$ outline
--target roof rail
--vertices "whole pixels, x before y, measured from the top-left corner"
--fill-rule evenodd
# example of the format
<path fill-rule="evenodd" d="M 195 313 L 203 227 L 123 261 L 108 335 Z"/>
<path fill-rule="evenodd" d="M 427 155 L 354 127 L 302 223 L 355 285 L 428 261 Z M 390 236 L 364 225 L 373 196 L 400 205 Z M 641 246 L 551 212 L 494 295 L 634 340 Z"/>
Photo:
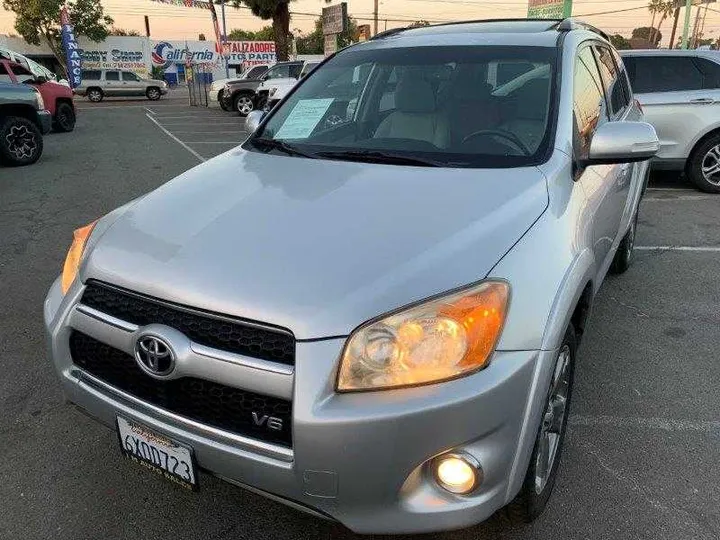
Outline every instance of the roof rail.
<path fill-rule="evenodd" d="M 399 28 L 394 28 L 380 32 L 370 38 L 371 42 L 373 40 L 382 39 L 409 29 L 411 27 L 397 27 Z"/>
<path fill-rule="evenodd" d="M 580 29 L 584 29 L 595 33 L 599 35 L 605 39 L 605 40 L 609 41 L 609 37 L 606 33 L 594 26 L 574 18 L 570 17 L 562 20 L 558 23 L 556 28 L 558 31 L 565 32 Z"/>

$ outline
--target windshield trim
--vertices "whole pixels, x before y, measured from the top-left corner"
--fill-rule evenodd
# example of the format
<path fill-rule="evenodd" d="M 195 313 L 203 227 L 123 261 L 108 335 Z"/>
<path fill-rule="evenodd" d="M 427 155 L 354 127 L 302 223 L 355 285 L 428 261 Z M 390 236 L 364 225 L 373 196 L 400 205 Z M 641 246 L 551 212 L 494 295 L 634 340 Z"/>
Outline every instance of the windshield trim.
<path fill-rule="evenodd" d="M 535 154 L 531 156 L 513 156 L 509 157 L 500 155 L 475 153 L 471 154 L 447 153 L 446 156 L 453 156 L 439 168 L 448 168 L 492 169 L 501 168 L 522 168 L 542 165 L 550 159 L 553 154 L 557 133 L 563 64 L 563 46 L 565 33 L 559 33 L 551 66 L 555 74 L 550 80 L 548 115 L 545 133 Z M 340 55 L 352 54 L 361 44 L 355 44 L 329 55 L 305 77 L 301 78 L 263 118 L 258 127 L 240 147 L 247 151 L 266 153 L 252 143 L 254 139 L 261 138 L 266 126 L 284 105 L 301 87 L 318 74 L 323 65 Z M 312 159 L 327 161 L 348 161 L 315 154 L 331 153 L 342 149 L 335 146 L 327 146 L 308 144 L 302 144 L 298 147 L 305 153 L 313 155 Z M 484 45 L 452 45 L 447 47 L 526 47 L 552 49 L 552 47 L 519 45 L 490 44 Z M 430 161 L 437 160 L 437 152 L 407 151 L 408 157 L 413 156 Z M 412 49 L 418 47 L 397 47 L 397 49 Z M 368 149 L 358 145 L 357 150 Z M 408 166 L 394 164 L 390 166 Z M 292 146 L 299 146 L 294 141 Z M 482 158 L 482 164 L 477 163 Z M 302 159 L 309 159 L 296 155 Z"/>

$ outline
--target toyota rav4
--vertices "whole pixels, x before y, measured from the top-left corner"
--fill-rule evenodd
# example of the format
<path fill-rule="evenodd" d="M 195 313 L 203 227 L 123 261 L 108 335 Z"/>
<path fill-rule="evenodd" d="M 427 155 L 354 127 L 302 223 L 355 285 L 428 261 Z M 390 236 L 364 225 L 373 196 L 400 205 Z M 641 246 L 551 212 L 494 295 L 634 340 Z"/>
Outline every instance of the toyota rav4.
<path fill-rule="evenodd" d="M 461 23 L 391 31 L 339 52 L 306 77 L 263 119 L 261 110 L 250 113 L 248 141 L 76 231 L 61 274 L 46 296 L 45 313 L 52 358 L 69 400 L 118 431 L 120 453 L 179 484 L 196 489 L 199 469 L 364 533 L 423 532 L 474 525 L 505 506 L 512 517 L 530 521 L 543 511 L 557 478 L 578 355 L 593 300 L 608 270 L 624 272 L 632 259 L 638 207 L 658 138 L 635 102 L 620 58 L 602 33 L 575 21 L 527 21 Z"/>

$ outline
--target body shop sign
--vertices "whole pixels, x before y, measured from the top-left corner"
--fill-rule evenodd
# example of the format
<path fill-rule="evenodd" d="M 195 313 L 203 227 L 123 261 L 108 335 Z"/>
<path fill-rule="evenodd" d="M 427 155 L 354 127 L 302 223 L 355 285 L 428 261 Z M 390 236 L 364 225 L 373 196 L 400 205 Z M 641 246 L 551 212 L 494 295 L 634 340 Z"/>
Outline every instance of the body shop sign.
<path fill-rule="evenodd" d="M 527 16 L 528 18 L 551 19 L 560 19 L 570 17 L 572 10 L 572 0 L 529 0 Z"/>
<path fill-rule="evenodd" d="M 70 84 L 72 88 L 78 87 L 82 81 L 82 61 L 77 42 L 74 35 L 74 30 L 70 23 L 69 15 L 66 6 L 61 9 L 61 37 L 64 50 L 65 50 L 68 75 Z"/>

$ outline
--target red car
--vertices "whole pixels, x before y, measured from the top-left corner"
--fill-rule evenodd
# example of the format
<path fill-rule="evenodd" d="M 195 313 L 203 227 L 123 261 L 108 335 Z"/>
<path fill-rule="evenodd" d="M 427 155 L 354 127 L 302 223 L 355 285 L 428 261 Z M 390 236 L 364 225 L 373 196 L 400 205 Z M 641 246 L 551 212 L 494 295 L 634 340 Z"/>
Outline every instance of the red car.
<path fill-rule="evenodd" d="M 74 130 L 76 119 L 76 110 L 74 105 L 72 91 L 69 86 L 34 75 L 26 67 L 6 59 L 0 58 L 0 82 L 4 82 L 31 85 L 38 89 L 43 99 L 46 109 L 52 114 L 53 126 L 56 131 L 69 132 Z"/>

